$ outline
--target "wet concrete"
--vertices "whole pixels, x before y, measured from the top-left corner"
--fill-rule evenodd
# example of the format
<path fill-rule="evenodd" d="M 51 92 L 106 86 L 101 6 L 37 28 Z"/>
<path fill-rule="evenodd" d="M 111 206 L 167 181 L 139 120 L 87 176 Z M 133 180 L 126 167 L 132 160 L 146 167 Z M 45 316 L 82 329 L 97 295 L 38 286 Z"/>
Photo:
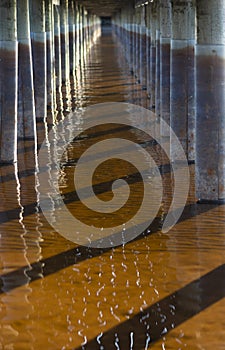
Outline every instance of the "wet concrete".
<path fill-rule="evenodd" d="M 168 234 L 163 234 L 160 230 L 164 216 L 168 209 L 173 191 L 170 166 L 167 159 L 162 156 L 159 146 L 129 129 L 110 126 L 109 130 L 102 129 L 86 138 L 87 144 L 111 133 L 119 137 L 127 137 L 143 143 L 149 151 L 154 153 L 161 171 L 164 190 L 162 207 L 152 225 L 143 234 L 124 246 L 110 249 L 90 249 L 86 247 L 78 246 L 62 237 L 48 224 L 39 208 L 39 172 L 47 172 L 53 161 L 51 154 L 45 166 L 37 171 L 38 156 L 34 156 L 34 143 L 30 141 L 19 141 L 18 168 L 12 165 L 0 167 L 0 190 L 3 199 L 0 204 L 1 263 L 1 316 L 0 343 L 3 348 L 28 349 L 119 349 L 204 349 L 223 349 L 225 333 L 224 314 L 225 279 L 224 270 L 225 226 L 224 222 L 225 206 L 209 204 L 200 206 L 195 204 L 194 187 L 194 168 L 190 165 L 191 177 L 190 194 L 183 214 L 179 222 Z M 123 48 L 118 45 L 118 39 L 113 39 L 108 31 L 97 42 L 76 75 L 71 94 L 63 97 L 70 100 L 71 108 L 81 113 L 76 120 L 82 132 L 82 110 L 88 105 L 104 102 L 129 102 L 143 106 L 148 106 L 147 94 L 131 73 L 123 55 Z M 85 139 L 76 143 L 71 149 L 64 167 L 61 182 L 62 191 L 70 202 L 70 210 L 74 210 L 75 202 L 72 193 L 74 185 L 69 179 L 74 171 L 76 156 L 83 148 Z M 40 146 L 48 130 L 55 127 L 39 121 L 38 126 L 38 146 Z M 97 182 L 105 198 L 110 195 L 110 189 L 101 176 Z M 133 187 L 135 191 L 139 180 L 130 168 L 133 179 Z M 106 167 L 105 173 L 109 178 L 117 167 L 115 163 L 113 170 Z M 133 196 L 133 205 L 135 210 L 137 202 Z M 61 118 L 68 118 L 68 113 L 64 113 Z M 121 169 L 127 173 L 129 169 Z"/>

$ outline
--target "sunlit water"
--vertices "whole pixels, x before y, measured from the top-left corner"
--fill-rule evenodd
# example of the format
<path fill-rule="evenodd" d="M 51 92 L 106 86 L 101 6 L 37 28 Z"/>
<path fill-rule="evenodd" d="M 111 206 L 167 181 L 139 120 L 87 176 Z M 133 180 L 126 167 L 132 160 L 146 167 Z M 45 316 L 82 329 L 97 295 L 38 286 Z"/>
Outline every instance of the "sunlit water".
<path fill-rule="evenodd" d="M 168 234 L 162 234 L 160 230 L 164 216 L 171 201 L 172 187 L 171 175 L 168 166 L 162 173 L 164 188 L 163 202 L 157 217 L 145 233 L 132 242 L 112 249 L 88 249 L 66 240 L 49 225 L 39 208 L 39 177 L 41 172 L 47 172 L 52 159 L 47 159 L 45 167 L 40 168 L 38 154 L 34 155 L 34 146 L 32 141 L 19 142 L 19 166 L 0 166 L 1 179 L 0 186 L 1 195 L 0 228 L 1 250 L 1 294 L 0 309 L 1 317 L 0 340 L 0 349 L 107 349 L 133 350 L 149 349 L 205 349 L 225 350 L 225 271 L 224 267 L 225 255 L 225 205 L 196 205 L 194 195 L 194 166 L 190 165 L 191 177 L 191 187 L 187 205 L 179 222 Z M 89 105 L 104 102 L 128 102 L 147 107 L 149 102 L 145 92 L 130 73 L 129 68 L 124 59 L 122 49 L 109 33 L 105 33 L 92 49 L 83 66 L 71 83 L 73 95 L 69 97 L 68 108 L 81 112 L 75 114 L 80 117 L 73 121 L 82 133 L 82 109 Z M 74 171 L 76 154 L 83 145 L 84 140 L 79 142 L 70 151 L 62 169 L 60 184 L 63 193 L 69 196 L 74 187 L 68 179 Z M 45 123 L 38 123 L 39 148 L 51 126 Z M 158 165 L 169 163 L 162 156 L 157 145 L 145 145 L 150 149 L 154 147 Z M 112 175 L 116 169 L 111 167 L 97 180 L 102 183 Z M 133 136 L 130 130 L 114 130 L 116 137 Z M 70 197 L 70 211 L 79 210 L 79 204 Z M 138 200 L 138 180 L 131 185 L 136 191 Z M 102 197 L 109 195 L 110 189 L 104 189 Z M 68 117 L 68 112 L 63 115 L 58 115 L 58 119 Z M 113 130 L 102 130 L 107 134 Z M 96 142 L 101 138 L 97 135 Z"/>

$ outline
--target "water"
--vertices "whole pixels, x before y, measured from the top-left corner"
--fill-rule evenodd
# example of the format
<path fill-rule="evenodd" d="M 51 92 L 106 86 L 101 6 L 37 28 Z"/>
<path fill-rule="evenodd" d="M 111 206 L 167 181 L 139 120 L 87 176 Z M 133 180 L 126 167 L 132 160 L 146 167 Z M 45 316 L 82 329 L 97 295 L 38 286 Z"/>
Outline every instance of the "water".
<path fill-rule="evenodd" d="M 19 165 L 0 166 L 1 181 L 0 226 L 1 252 L 0 349 L 122 349 L 174 349 L 210 349 L 225 350 L 225 323 L 224 318 L 225 298 L 225 273 L 224 264 L 225 234 L 225 205 L 196 205 L 194 195 L 194 166 L 190 165 L 191 177 L 191 188 L 186 208 L 178 224 L 166 235 L 160 231 L 162 220 L 171 200 L 172 189 L 170 172 L 166 171 L 162 174 L 164 187 L 163 204 L 156 219 L 146 232 L 135 240 L 123 246 L 110 249 L 89 249 L 70 242 L 57 233 L 48 223 L 39 208 L 39 180 L 40 172 L 47 172 L 52 159 L 46 160 L 46 166 L 38 169 L 39 163 L 38 154 L 34 155 L 34 147 L 31 141 L 19 141 Z M 124 59 L 122 50 L 112 38 L 109 33 L 105 33 L 93 48 L 85 64 L 77 76 L 73 86 L 71 108 L 81 110 L 80 120 L 75 121 L 82 132 L 82 109 L 89 105 L 104 102 L 129 102 L 147 107 L 149 102 L 144 91 L 131 75 Z M 65 195 L 72 191 L 72 184 L 68 179 L 74 170 L 73 159 L 83 142 L 79 143 L 71 150 L 62 174 L 61 189 Z M 40 146 L 47 132 L 52 126 L 45 123 L 38 123 L 38 138 Z M 114 130 L 116 137 L 127 136 L 132 137 L 131 130 Z M 157 145 L 148 147 L 155 147 L 158 155 L 158 162 L 167 162 L 160 155 Z M 102 192 L 103 197 L 109 194 L 107 189 Z M 67 118 L 68 113 L 57 117 Z M 105 180 L 101 177 L 97 180 L 101 183 Z M 75 210 L 73 201 L 70 210 Z M 133 183 L 136 190 L 138 181 Z M 111 175 L 106 167 L 106 175 Z M 106 134 L 110 131 L 102 129 Z"/>

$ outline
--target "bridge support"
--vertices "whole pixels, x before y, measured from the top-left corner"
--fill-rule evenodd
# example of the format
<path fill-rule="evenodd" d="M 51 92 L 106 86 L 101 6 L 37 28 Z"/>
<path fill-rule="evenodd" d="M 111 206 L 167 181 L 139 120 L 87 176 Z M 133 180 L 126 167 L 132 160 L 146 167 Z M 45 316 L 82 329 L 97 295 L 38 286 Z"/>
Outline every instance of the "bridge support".
<path fill-rule="evenodd" d="M 16 0 L 0 0 L 0 163 L 11 163 L 17 161 L 17 94 L 18 58 L 17 27 L 17 17 Z"/>
<path fill-rule="evenodd" d="M 197 75 L 196 84 L 197 88 L 196 95 L 197 102 L 196 143 L 196 194 L 198 199 L 203 202 L 206 201 L 225 202 L 225 4 L 223 0 L 197 0 L 198 32 L 196 54 L 196 63 Z"/>

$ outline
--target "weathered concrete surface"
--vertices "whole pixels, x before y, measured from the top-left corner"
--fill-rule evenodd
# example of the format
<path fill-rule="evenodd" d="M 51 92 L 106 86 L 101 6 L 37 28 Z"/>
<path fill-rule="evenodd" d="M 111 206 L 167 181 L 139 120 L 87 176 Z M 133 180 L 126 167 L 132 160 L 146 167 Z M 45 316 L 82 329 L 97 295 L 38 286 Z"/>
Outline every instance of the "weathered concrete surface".
<path fill-rule="evenodd" d="M 150 61 L 150 107 L 151 109 L 155 109 L 156 101 L 156 93 L 155 95 L 156 87 L 156 37 L 157 17 L 157 8 L 155 3 L 154 1 L 151 5 L 150 10 L 151 31 L 151 40 Z"/>
<path fill-rule="evenodd" d="M 160 107 L 160 115 L 167 124 L 170 125 L 170 52 L 171 30 L 171 5 L 170 0 L 162 0 L 160 3 L 160 102 L 161 100 Z M 161 126 L 161 136 L 170 136 L 165 134 L 165 130 Z"/>
<path fill-rule="evenodd" d="M 60 13 L 58 7 L 59 6 L 54 6 L 54 46 L 55 66 L 56 83 L 57 103 L 57 108 L 60 112 L 63 108 L 61 87 L 62 83 L 61 56 L 61 45 L 60 24 Z"/>
<path fill-rule="evenodd" d="M 55 68 L 55 64 L 54 41 L 54 24 L 53 5 L 52 0 L 46 0 L 45 3 L 45 18 L 46 40 L 46 50 L 47 78 L 47 105 L 52 114 L 52 116 L 54 116 L 56 109 L 56 85 Z"/>
<path fill-rule="evenodd" d="M 21 0 L 17 5 L 17 24 L 18 46 L 18 137 L 26 139 L 36 139 L 36 124 L 35 107 L 34 96 L 33 73 L 33 65 L 31 49 L 30 30 L 30 26 L 29 5 L 28 0 Z"/>
<path fill-rule="evenodd" d="M 225 103 L 225 5 L 224 1 L 220 1 L 198 0 L 197 5 L 198 31 L 198 38 L 196 50 L 196 106 L 197 110 L 196 127 L 196 197 L 201 201 L 208 201 L 225 202 Z"/>
<path fill-rule="evenodd" d="M 150 6 L 147 6 L 146 11 L 146 81 L 147 79 L 146 86 L 148 95 L 150 98 L 150 92 L 151 94 L 150 87 L 150 74 L 151 76 L 150 69 L 150 64 L 151 40 L 151 30 L 150 11 Z"/>
<path fill-rule="evenodd" d="M 187 1 L 182 2 L 178 1 L 173 1 L 172 12 L 172 18 L 171 61 L 171 74 L 170 85 L 171 89 L 170 94 L 170 109 L 171 127 L 179 139 L 189 160 L 193 160 L 194 154 L 194 148 L 195 132 L 194 128 L 195 114 L 193 109 L 193 105 L 195 97 L 194 90 L 195 86 L 194 82 L 195 80 L 194 57 L 195 33 L 194 27 L 195 19 L 195 11 L 193 11 L 194 5 L 193 1 Z M 173 148 L 173 144 L 171 144 L 171 157 L 173 158 L 176 153 L 176 149 Z"/>
<path fill-rule="evenodd" d="M 34 0 L 31 2 L 29 2 L 30 7 L 31 27 L 31 32 L 32 54 L 33 60 L 34 82 L 34 89 L 35 105 L 36 117 L 38 120 L 42 120 L 46 118 L 47 96 L 47 71 L 46 48 L 46 43 L 45 20 L 45 5 L 44 1 Z"/>
<path fill-rule="evenodd" d="M 143 6 L 141 9 L 141 15 L 140 34 L 140 79 L 143 89 L 147 89 L 147 85 L 146 74 L 147 73 L 146 66 L 147 61 L 146 54 L 146 6 Z"/>
<path fill-rule="evenodd" d="M 0 3 L 0 163 L 11 163 L 17 161 L 17 96 L 18 92 L 17 87 L 18 65 L 18 54 L 17 31 L 16 2 L 15 0 L 5 1 L 1 0 Z"/>
<path fill-rule="evenodd" d="M 69 12 L 68 10 L 69 18 L 69 55 L 70 69 L 70 73 L 73 77 L 75 73 L 76 63 L 76 28 L 75 21 L 76 23 L 75 5 L 74 1 L 70 1 L 69 4 Z"/>
<path fill-rule="evenodd" d="M 60 11 L 60 26 L 61 46 L 61 54 L 62 74 L 62 79 L 63 83 L 68 83 L 70 78 L 70 72 L 69 51 L 69 34 L 68 13 L 68 0 L 67 0 L 63 2 L 59 9 Z"/>
<path fill-rule="evenodd" d="M 17 91 L 18 93 L 17 86 L 18 64 L 18 48 L 17 41 L 2 41 L 1 39 L 0 44 L 0 103 L 0 119 L 1 123 L 0 130 L 0 163 L 9 163 L 17 161 Z"/>

